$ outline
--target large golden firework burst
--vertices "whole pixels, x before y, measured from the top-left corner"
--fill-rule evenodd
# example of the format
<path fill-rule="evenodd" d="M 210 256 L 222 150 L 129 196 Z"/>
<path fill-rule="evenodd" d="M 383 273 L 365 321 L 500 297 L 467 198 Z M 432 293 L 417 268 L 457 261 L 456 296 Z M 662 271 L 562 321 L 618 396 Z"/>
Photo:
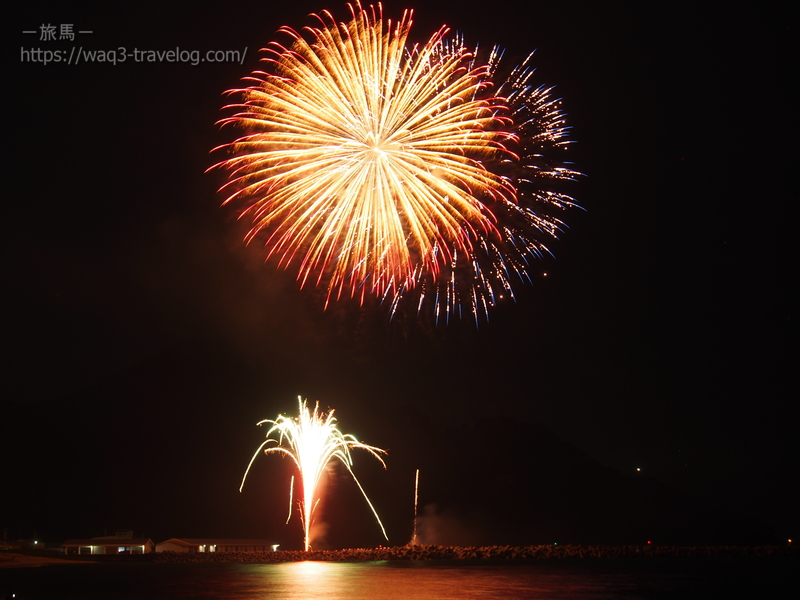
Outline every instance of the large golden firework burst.
<path fill-rule="evenodd" d="M 524 230 L 529 227 L 552 235 L 560 223 L 518 203 L 519 174 L 508 174 L 508 164 L 526 162 L 508 148 L 518 144 L 524 124 L 512 121 L 516 110 L 502 95 L 492 96 L 491 78 L 496 66 L 491 60 L 480 65 L 462 42 L 446 38 L 447 28 L 440 29 L 424 45 L 414 46 L 407 41 L 412 22 L 408 10 L 397 23 L 383 18 L 380 5 L 364 8 L 355 3 L 348 23 L 337 22 L 328 11 L 316 16 L 318 26 L 305 28 L 303 35 L 287 27 L 280 30 L 292 39 L 289 46 L 272 43 L 265 51 L 266 70 L 253 73 L 246 88 L 230 91 L 244 100 L 227 108 L 234 114 L 221 122 L 243 127 L 247 134 L 225 147 L 233 155 L 220 164 L 230 172 L 227 203 L 243 201 L 242 217 L 253 221 L 247 240 L 262 239 L 269 257 L 275 257 L 280 266 L 297 268 L 301 287 L 309 283 L 326 287 L 328 300 L 345 295 L 364 297 L 368 294 L 390 299 L 393 312 L 402 297 L 417 294 L 420 307 L 426 295 L 435 295 L 436 312 L 442 305 L 448 313 L 465 301 L 476 316 L 495 301 L 494 285 L 510 291 L 509 273 L 524 271 L 525 254 L 542 249 Z M 524 90 L 509 83 L 508 96 L 524 96 Z M 520 257 L 506 257 L 508 243 Z M 503 223 L 508 214 L 523 225 Z"/>

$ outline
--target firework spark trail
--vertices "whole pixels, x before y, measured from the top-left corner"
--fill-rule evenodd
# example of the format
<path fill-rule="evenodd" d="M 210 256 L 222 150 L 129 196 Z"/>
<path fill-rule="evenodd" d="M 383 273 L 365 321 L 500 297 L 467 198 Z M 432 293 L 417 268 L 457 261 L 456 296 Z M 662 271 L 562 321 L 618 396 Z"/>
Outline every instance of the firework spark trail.
<path fill-rule="evenodd" d="M 410 545 L 417 545 L 418 543 L 417 529 L 418 517 L 418 502 L 419 480 L 419 470 L 417 468 L 415 478 L 415 485 L 414 508 L 414 520 L 412 538 Z"/>
<path fill-rule="evenodd" d="M 342 434 L 337 427 L 333 409 L 326 413 L 320 412 L 318 402 L 312 412 L 307 406 L 307 402 L 298 397 L 299 416 L 295 419 L 280 414 L 275 420 L 267 419 L 260 421 L 257 425 L 270 424 L 265 440 L 253 455 L 244 474 L 240 488 L 241 492 L 251 466 L 263 448 L 265 454 L 280 453 L 290 457 L 299 470 L 303 492 L 300 508 L 301 519 L 304 530 L 304 541 L 305 551 L 310 549 L 310 530 L 313 523 L 314 511 L 320 499 L 317 492 L 319 481 L 328 464 L 333 460 L 337 460 L 343 464 L 353 478 L 373 513 L 383 533 L 384 538 L 388 540 L 384 527 L 375 509 L 352 469 L 353 462 L 350 453 L 350 449 L 363 449 L 377 458 L 385 468 L 386 466 L 380 454 L 385 454 L 385 450 L 359 442 L 352 434 Z M 294 484 L 294 475 L 290 487 L 290 518 Z M 277 444 L 277 446 L 266 448 L 269 444 Z M 277 433 L 277 439 L 270 436 Z"/>
<path fill-rule="evenodd" d="M 529 281 L 528 259 L 547 251 L 539 237 L 555 237 L 564 224 L 549 212 L 575 206 L 571 197 L 543 188 L 543 182 L 570 179 L 579 174 L 554 160 L 550 154 L 568 144 L 560 103 L 550 98 L 551 89 L 530 86 L 533 71 L 527 60 L 497 86 L 501 52 L 496 49 L 483 61 L 444 26 L 420 46 L 408 42 L 412 21 L 409 10 L 396 22 L 383 18 L 381 5 L 364 8 L 356 2 L 349 22 L 338 22 L 326 11 L 316 16 L 317 26 L 305 28 L 303 35 L 287 27 L 280 30 L 292 40 L 288 47 L 273 42 L 265 51 L 267 68 L 249 77 L 249 87 L 229 92 L 242 97 L 242 102 L 226 107 L 235 114 L 220 122 L 245 128 L 248 134 L 223 147 L 234 156 L 218 164 L 230 172 L 227 203 L 244 203 L 240 216 L 253 222 L 246 240 L 263 239 L 268 255 L 284 268 L 295 265 L 301 287 L 310 284 L 327 288 L 327 302 L 347 294 L 364 299 L 367 294 L 389 301 L 393 313 L 404 296 L 418 296 L 420 309 L 426 297 L 434 297 L 434 312 L 449 318 L 464 306 L 477 318 L 504 295 L 512 296 L 511 277 Z"/>

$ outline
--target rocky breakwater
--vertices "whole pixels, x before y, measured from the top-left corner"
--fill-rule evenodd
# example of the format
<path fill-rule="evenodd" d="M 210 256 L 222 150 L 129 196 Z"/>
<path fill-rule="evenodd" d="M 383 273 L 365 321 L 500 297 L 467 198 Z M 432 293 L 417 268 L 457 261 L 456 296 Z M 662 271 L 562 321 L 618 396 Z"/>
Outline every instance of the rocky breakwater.
<path fill-rule="evenodd" d="M 517 561 L 571 559 L 591 559 L 669 557 L 708 557 L 731 556 L 753 557 L 760 556 L 799 556 L 800 552 L 793 546 L 767 546 L 749 547 L 727 546 L 708 546 L 694 547 L 647 545 L 605 546 L 557 545 L 513 546 L 418 546 L 409 546 L 307 551 L 179 553 L 173 552 L 158 553 L 152 558 L 156 562 L 217 562 L 272 563 L 307 561 L 347 562 L 396 561 L 410 560 L 475 561 L 491 560 L 498 561 L 512 560 Z"/>

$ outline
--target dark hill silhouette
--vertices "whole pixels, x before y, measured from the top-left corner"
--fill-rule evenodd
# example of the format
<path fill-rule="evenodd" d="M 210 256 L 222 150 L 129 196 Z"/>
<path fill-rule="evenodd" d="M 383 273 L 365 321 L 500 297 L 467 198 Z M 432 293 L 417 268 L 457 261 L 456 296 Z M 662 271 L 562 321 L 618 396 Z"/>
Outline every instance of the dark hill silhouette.
<path fill-rule="evenodd" d="M 645 476 L 628 476 L 600 464 L 580 449 L 564 441 L 544 424 L 531 424 L 499 416 L 474 419 L 471 427 L 449 428 L 432 422 L 410 410 L 393 414 L 384 437 L 391 440 L 392 467 L 412 471 L 414 460 L 421 469 L 421 522 L 433 529 L 440 528 L 432 542 L 447 544 L 521 544 L 542 543 L 613 544 L 633 543 L 690 544 L 764 544 L 777 542 L 771 529 L 756 519 L 734 515 L 723 506 L 714 506 Z"/>
<path fill-rule="evenodd" d="M 265 432 L 253 426 L 257 420 L 295 411 L 295 398 L 258 374 L 256 365 L 242 363 L 217 340 L 189 340 L 154 355 L 73 396 L 59 400 L 8 404 L 0 428 L 3 450 L 3 496 L 0 507 L 10 537 L 37 534 L 52 540 L 101 534 L 103 530 L 130 529 L 157 540 L 175 536 L 272 537 L 289 550 L 302 539 L 298 517 L 285 526 L 291 464 L 275 456 L 259 458 L 242 495 L 237 491 L 243 471 Z M 502 402 L 490 398 L 485 414 L 457 414 L 448 422 L 416 406 L 344 395 L 336 406 L 343 431 L 355 433 L 363 441 L 388 449 L 388 472 L 364 452 L 354 454 L 356 472 L 384 520 L 392 545 L 410 541 L 413 525 L 413 485 L 415 468 L 421 469 L 420 530 L 423 542 L 446 544 L 634 543 L 693 544 L 752 544 L 777 542 L 761 522 L 729 514 L 725 506 L 712 506 L 650 478 L 627 476 L 604 466 L 542 424 L 524 422 L 502 412 Z M 385 544 L 355 484 L 341 469 L 334 470 L 319 517 L 326 534 L 316 548 Z"/>

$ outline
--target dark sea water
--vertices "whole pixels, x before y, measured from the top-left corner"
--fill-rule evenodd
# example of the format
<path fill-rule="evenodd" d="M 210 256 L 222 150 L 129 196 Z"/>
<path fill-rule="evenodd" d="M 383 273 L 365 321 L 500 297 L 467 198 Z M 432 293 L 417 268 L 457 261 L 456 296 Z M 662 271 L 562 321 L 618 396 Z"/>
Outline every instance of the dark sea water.
<path fill-rule="evenodd" d="M 545 561 L 523 564 L 496 563 L 444 564 L 433 561 L 353 563 L 302 562 L 277 564 L 191 563 L 90 564 L 62 565 L 0 570 L 0 600 L 13 592 L 22 600 L 59 599 L 148 599 L 306 600 L 417 599 L 422 600 L 551 599 L 775 598 L 796 597 L 799 564 L 796 558 L 727 558 L 717 559 L 676 558 L 672 559 L 649 559 L 561 561 Z"/>

